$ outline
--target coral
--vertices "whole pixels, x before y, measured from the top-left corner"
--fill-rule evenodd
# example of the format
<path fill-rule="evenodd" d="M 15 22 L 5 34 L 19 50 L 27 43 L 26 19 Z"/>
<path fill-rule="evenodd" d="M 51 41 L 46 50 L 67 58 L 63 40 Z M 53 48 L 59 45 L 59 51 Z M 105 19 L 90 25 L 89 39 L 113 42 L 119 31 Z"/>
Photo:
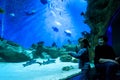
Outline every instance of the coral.
<path fill-rule="evenodd" d="M 61 57 L 60 55 L 60 60 L 63 62 L 71 62 L 72 61 L 72 57 L 69 55 L 62 55 Z"/>
<path fill-rule="evenodd" d="M 74 69 L 74 67 L 72 66 L 66 66 L 61 69 L 64 71 L 68 71 Z"/>
<path fill-rule="evenodd" d="M 26 50 L 17 44 L 11 41 L 4 40 L 0 40 L 0 58 L 7 62 L 20 62 L 30 60 L 31 56 L 30 58 L 30 54 L 32 54 L 31 50 L 30 52 Z"/>
<path fill-rule="evenodd" d="M 75 59 L 72 60 L 73 63 L 78 63 L 79 61 L 79 60 L 75 58 Z"/>

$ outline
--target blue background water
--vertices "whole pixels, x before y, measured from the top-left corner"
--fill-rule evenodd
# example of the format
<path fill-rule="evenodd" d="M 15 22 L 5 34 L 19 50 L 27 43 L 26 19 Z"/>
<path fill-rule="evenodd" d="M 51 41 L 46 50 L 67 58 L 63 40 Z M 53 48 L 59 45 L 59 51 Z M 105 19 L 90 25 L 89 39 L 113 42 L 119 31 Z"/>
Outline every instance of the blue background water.
<path fill-rule="evenodd" d="M 43 4 L 39 1 L 41 0 L 0 0 L 0 5 L 5 11 L 5 13 L 4 14 L 0 14 L 1 28 L 0 33 L 2 37 L 8 40 L 14 41 L 15 42 L 26 48 L 28 48 L 34 43 L 36 43 L 40 41 L 44 41 L 46 46 L 51 46 L 51 45 L 54 41 L 59 47 L 67 43 L 67 40 L 69 39 L 72 41 L 76 41 L 72 43 L 76 43 L 77 39 L 80 37 L 82 37 L 81 32 L 85 31 L 90 32 L 90 27 L 89 29 L 88 25 L 84 24 L 84 17 L 80 15 L 81 13 L 86 11 L 87 3 L 85 0 L 49 0 L 47 4 Z M 66 35 L 65 31 L 67 30 L 70 32 L 71 36 Z M 54 28 L 56 29 L 53 29 Z"/>

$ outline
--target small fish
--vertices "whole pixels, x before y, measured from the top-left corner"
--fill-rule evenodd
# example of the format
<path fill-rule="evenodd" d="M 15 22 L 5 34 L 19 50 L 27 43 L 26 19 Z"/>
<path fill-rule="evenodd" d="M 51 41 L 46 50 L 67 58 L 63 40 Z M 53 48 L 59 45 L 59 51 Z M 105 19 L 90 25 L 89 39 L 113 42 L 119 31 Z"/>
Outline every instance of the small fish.
<path fill-rule="evenodd" d="M 37 64 L 42 65 L 42 63 L 40 62 L 35 61 L 37 60 L 31 60 L 22 65 L 25 67 L 31 65 L 35 63 L 39 63 Z"/>
<path fill-rule="evenodd" d="M 52 44 L 52 47 L 57 47 L 57 45 L 54 41 Z"/>
<path fill-rule="evenodd" d="M 25 11 L 26 15 L 32 15 L 36 13 L 36 10 L 33 10 L 29 11 Z"/>
<path fill-rule="evenodd" d="M 25 67 L 32 64 L 36 62 L 36 60 L 31 60 L 29 61 L 22 65 Z"/>
<path fill-rule="evenodd" d="M 82 11 L 80 15 L 83 16 L 86 14 L 83 12 Z"/>
<path fill-rule="evenodd" d="M 52 26 L 53 31 L 58 32 L 60 30 L 58 28 L 53 26 L 53 28 Z"/>
<path fill-rule="evenodd" d="M 56 60 L 52 59 L 48 59 L 47 61 L 43 61 L 43 63 L 41 62 L 39 62 L 35 60 L 31 60 L 29 61 L 22 65 L 25 67 L 36 63 L 38 63 L 40 65 L 44 65 L 52 63 L 55 63 Z"/>
<path fill-rule="evenodd" d="M 46 0 L 40 0 L 40 2 L 44 5 L 48 3 L 48 1 Z"/>
<path fill-rule="evenodd" d="M 63 32 L 67 35 L 65 36 L 71 37 L 71 31 L 70 30 L 66 30 Z"/>

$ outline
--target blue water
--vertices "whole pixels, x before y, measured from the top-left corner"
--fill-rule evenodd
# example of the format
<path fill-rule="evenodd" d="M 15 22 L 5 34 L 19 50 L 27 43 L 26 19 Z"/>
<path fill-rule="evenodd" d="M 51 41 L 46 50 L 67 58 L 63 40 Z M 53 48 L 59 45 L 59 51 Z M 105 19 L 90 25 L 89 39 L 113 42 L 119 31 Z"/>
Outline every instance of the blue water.
<path fill-rule="evenodd" d="M 80 15 L 81 12 L 85 12 L 86 11 L 87 3 L 85 0 L 49 0 L 47 4 L 43 4 L 38 0 L 0 0 L 2 2 L 4 2 L 4 4 L 0 4 L 0 6 L 4 6 L 5 13 L 3 14 L 0 20 L 2 20 L 1 31 L 0 29 L 0 34 L 2 34 L 2 37 L 8 40 L 14 41 L 15 42 L 26 48 L 29 48 L 34 42 L 35 44 L 38 43 L 40 41 L 44 41 L 46 46 L 51 46 L 51 45 L 54 41 L 60 47 L 64 44 L 66 44 L 68 39 L 70 39 L 74 45 L 76 43 L 78 38 L 81 37 L 82 37 L 81 32 L 84 31 L 90 32 L 90 29 L 88 25 L 84 24 L 84 17 Z M 67 30 L 68 30 L 70 34 L 70 36 L 69 36 L 64 32 Z M 52 27 L 56 27 L 57 31 L 52 29 Z"/>

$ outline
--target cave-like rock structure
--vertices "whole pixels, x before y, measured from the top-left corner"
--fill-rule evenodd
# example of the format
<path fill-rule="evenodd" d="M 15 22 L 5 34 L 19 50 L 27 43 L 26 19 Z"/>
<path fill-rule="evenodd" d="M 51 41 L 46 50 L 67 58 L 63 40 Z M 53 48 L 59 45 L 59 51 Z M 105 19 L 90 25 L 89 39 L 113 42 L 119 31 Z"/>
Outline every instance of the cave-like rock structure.
<path fill-rule="evenodd" d="M 97 37 L 101 35 L 104 35 L 106 33 L 107 27 L 108 27 L 113 16 L 120 6 L 120 0 L 87 0 L 88 4 L 86 14 L 85 12 L 85 16 L 84 14 L 86 20 L 84 22 L 90 26 L 91 30 L 90 40 L 92 48 L 93 49 L 94 45 L 95 47 L 97 43 Z M 94 56 L 93 51 L 93 50 L 91 50 L 92 52 L 91 57 Z"/>

